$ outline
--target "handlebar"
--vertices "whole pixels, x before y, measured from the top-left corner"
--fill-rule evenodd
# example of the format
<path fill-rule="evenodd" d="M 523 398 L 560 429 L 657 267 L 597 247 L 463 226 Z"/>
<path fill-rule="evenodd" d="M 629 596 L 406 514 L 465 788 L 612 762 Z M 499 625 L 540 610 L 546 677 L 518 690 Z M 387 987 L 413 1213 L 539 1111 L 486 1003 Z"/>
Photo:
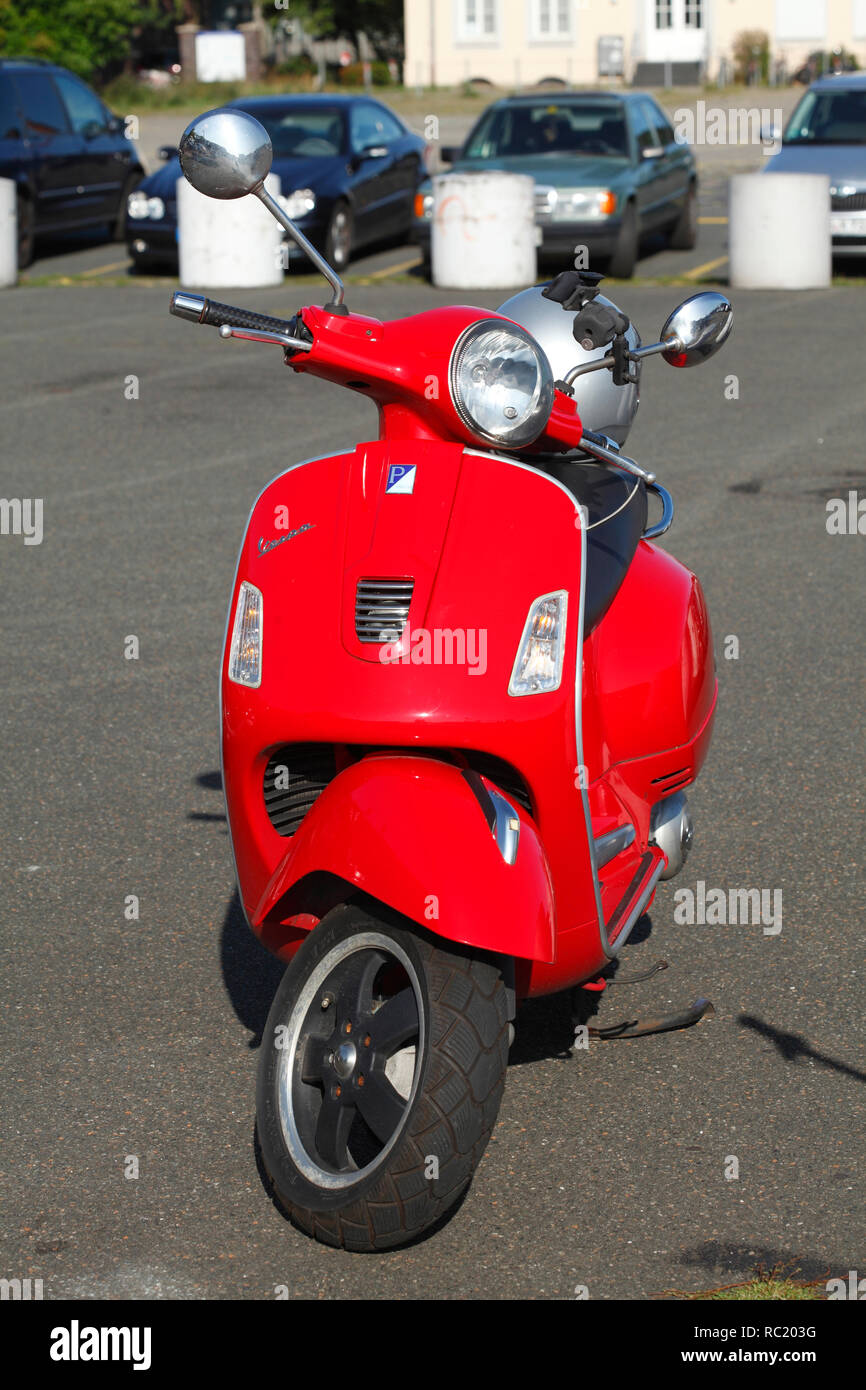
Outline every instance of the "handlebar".
<path fill-rule="evenodd" d="M 214 327 L 239 330 L 243 333 L 269 335 L 263 340 L 280 342 L 283 346 L 308 351 L 312 343 L 298 337 L 299 326 L 298 317 L 287 320 L 226 304 L 183 291 L 173 293 L 170 305 L 170 313 L 190 321 Z"/>

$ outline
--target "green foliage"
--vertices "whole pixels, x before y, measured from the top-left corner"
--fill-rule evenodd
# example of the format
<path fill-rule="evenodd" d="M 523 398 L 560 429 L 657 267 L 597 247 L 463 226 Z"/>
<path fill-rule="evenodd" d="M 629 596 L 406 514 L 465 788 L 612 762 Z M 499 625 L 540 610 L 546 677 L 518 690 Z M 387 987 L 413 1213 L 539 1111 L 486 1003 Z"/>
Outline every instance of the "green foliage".
<path fill-rule="evenodd" d="M 359 33 L 364 32 L 380 60 L 401 59 L 403 47 L 403 0 L 294 0 L 294 10 L 299 15 L 306 30 L 315 38 L 335 38 L 344 36 L 352 40 L 356 47 Z"/>
<path fill-rule="evenodd" d="M 87 79 L 128 59 L 134 33 L 144 28 L 167 28 L 170 32 L 182 13 L 181 3 L 170 0 L 0 0 L 0 53 L 6 56 L 32 56 L 55 62 L 76 72 Z"/>
<path fill-rule="evenodd" d="M 769 75 L 770 47 L 769 35 L 765 31 L 755 30 L 748 30 L 737 33 L 733 45 L 733 53 L 735 73 L 735 82 L 746 83 L 749 79 L 753 63 L 756 63 L 760 81 L 766 83 Z"/>
<path fill-rule="evenodd" d="M 354 63 L 339 68 L 336 75 L 340 86 L 359 87 L 364 85 L 363 63 Z M 387 86 L 391 84 L 392 80 L 387 63 L 379 60 L 371 62 L 371 83 L 375 86 Z"/>
<path fill-rule="evenodd" d="M 309 54 L 302 53 L 289 57 L 281 63 L 276 64 L 274 71 L 279 75 L 294 78 L 315 76 L 319 68 L 316 62 Z"/>

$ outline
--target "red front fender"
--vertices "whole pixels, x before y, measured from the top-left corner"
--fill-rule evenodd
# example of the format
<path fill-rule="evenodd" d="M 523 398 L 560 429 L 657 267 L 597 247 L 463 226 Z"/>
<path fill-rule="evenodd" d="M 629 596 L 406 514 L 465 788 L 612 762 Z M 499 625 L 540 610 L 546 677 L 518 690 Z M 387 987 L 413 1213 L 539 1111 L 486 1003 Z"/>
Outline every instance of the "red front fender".
<path fill-rule="evenodd" d="M 288 890 L 308 875 L 323 872 L 335 875 L 444 938 L 480 949 L 549 963 L 554 960 L 555 921 L 552 885 L 547 860 L 533 822 L 519 808 L 519 843 L 515 863 L 509 866 L 501 854 L 478 799 L 459 768 L 430 758 L 399 754 L 372 755 L 344 770 L 325 788 L 295 834 L 250 920 L 257 929 Z"/>

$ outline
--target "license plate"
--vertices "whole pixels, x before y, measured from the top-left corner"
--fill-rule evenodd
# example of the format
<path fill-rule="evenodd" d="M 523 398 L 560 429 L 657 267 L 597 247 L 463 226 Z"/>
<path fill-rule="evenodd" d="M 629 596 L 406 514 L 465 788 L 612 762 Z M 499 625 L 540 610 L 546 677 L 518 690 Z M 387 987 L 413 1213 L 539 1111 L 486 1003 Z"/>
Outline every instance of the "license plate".
<path fill-rule="evenodd" d="M 866 242 L 866 216 L 848 216 L 836 214 L 831 214 L 831 236 L 861 236 Z"/>

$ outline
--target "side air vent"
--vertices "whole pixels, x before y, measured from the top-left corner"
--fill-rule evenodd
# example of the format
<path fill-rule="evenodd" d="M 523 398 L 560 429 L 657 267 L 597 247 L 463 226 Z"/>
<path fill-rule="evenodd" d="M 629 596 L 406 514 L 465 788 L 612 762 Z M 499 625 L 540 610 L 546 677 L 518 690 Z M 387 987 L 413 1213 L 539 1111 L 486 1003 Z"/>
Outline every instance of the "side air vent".
<path fill-rule="evenodd" d="M 268 762 L 263 779 L 263 793 L 265 808 L 272 825 L 280 836 L 290 836 L 295 833 L 305 816 L 325 787 L 337 775 L 333 746 L 324 744 L 291 744 L 277 749 Z"/>
<path fill-rule="evenodd" d="M 363 643 L 392 643 L 399 640 L 406 626 L 414 588 L 414 579 L 360 579 L 357 584 L 355 604 L 355 629 L 358 640 Z"/>
<path fill-rule="evenodd" d="M 652 779 L 652 785 L 659 788 L 667 793 L 689 783 L 694 778 L 691 768 L 681 768 Z"/>

